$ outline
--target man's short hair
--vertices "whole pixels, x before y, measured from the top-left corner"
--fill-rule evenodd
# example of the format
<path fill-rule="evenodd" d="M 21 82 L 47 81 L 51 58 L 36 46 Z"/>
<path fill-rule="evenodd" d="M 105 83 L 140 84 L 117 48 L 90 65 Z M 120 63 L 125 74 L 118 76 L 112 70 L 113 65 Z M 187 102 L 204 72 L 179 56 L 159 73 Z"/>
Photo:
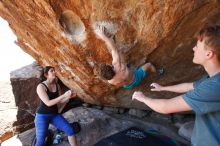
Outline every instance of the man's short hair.
<path fill-rule="evenodd" d="M 99 73 L 102 78 L 107 80 L 111 80 L 115 75 L 115 72 L 113 66 L 108 64 L 101 64 L 99 68 Z"/>
<path fill-rule="evenodd" d="M 197 38 L 199 41 L 203 41 L 204 39 L 205 47 L 205 48 L 209 48 L 214 51 L 217 56 L 218 61 L 220 62 L 220 24 L 208 24 L 204 26 L 199 32 L 197 36 Z"/>

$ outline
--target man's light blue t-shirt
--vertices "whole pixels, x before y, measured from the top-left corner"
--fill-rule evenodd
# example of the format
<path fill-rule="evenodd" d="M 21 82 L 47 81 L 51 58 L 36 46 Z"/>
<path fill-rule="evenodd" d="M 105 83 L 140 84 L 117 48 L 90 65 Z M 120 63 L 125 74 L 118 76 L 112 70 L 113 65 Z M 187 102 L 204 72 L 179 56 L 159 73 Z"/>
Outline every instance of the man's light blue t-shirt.
<path fill-rule="evenodd" d="M 220 72 L 215 75 L 209 78 L 208 76 L 205 77 L 200 80 L 196 81 L 193 85 L 194 89 L 190 91 L 183 95 L 183 98 L 196 114 L 195 125 L 193 130 L 193 134 L 191 140 L 193 146 L 220 146 Z"/>

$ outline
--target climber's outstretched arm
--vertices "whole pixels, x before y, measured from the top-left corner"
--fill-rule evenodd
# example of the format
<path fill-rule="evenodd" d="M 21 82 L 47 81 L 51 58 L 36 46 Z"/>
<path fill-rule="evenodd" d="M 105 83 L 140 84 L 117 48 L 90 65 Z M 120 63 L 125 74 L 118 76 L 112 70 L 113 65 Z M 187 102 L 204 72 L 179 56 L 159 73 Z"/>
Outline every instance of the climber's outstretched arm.
<path fill-rule="evenodd" d="M 115 43 L 114 43 L 113 39 L 112 39 L 108 37 L 107 38 L 107 33 L 105 27 L 101 26 L 99 26 L 98 28 L 97 26 L 96 34 L 106 43 L 107 47 L 110 52 L 112 56 L 112 65 L 114 66 L 115 70 L 119 70 L 125 68 L 126 66 L 125 61 L 123 56 L 116 47 Z"/>

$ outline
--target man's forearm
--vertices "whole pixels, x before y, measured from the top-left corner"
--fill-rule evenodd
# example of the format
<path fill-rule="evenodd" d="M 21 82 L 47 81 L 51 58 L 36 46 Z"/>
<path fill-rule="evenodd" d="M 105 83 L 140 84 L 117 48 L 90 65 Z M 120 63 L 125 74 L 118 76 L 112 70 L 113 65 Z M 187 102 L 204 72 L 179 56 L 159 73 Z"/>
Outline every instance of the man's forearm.
<path fill-rule="evenodd" d="M 171 86 L 163 86 L 161 89 L 161 91 L 167 91 L 179 93 L 184 93 L 189 91 L 193 89 L 193 83 L 181 83 L 183 84 L 179 84 Z"/>
<path fill-rule="evenodd" d="M 166 107 L 165 109 L 166 100 L 168 99 L 159 99 L 145 98 L 145 100 L 143 102 L 153 110 L 160 113 L 164 114 L 168 114 L 166 112 Z"/>
<path fill-rule="evenodd" d="M 159 99 L 145 98 L 143 102 L 153 110 L 160 113 L 165 114 L 175 113 L 177 112 L 190 111 L 191 109 L 191 108 L 184 100 L 182 96 L 178 96 L 170 99 Z"/>

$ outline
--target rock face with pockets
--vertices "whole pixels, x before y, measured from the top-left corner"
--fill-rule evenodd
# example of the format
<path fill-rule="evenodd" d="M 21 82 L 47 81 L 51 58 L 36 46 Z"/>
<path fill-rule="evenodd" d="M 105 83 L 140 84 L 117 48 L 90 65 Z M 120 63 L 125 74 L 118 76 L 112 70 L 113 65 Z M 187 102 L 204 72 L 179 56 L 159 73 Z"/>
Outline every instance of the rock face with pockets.
<path fill-rule="evenodd" d="M 0 16 L 7 20 L 17 37 L 16 43 L 20 46 L 22 50 L 29 54 L 42 66 L 49 65 L 54 66 L 59 77 L 66 86 L 77 91 L 78 94 L 85 102 L 102 105 L 120 107 L 131 107 L 143 109 L 147 107 L 138 102 L 131 102 L 131 94 L 136 90 L 141 90 L 155 99 L 156 97 L 166 98 L 175 95 L 170 93 L 150 93 L 149 84 L 153 81 L 163 84 L 171 84 L 186 81 L 186 82 L 193 81 L 205 73 L 200 66 L 193 65 L 191 61 L 193 56 L 192 48 L 195 44 L 193 37 L 202 25 L 204 20 L 219 10 L 220 5 L 218 0 L 192 0 L 190 1 L 180 0 L 110 0 L 106 1 L 100 0 L 23 0 L 0 0 Z M 97 69 L 100 63 L 107 63 L 111 64 L 112 58 L 106 47 L 105 43 L 96 36 L 94 32 L 96 27 L 101 25 L 105 27 L 110 34 L 114 35 L 116 46 L 125 56 L 127 62 L 132 69 L 143 64 L 146 60 L 153 62 L 156 66 L 165 68 L 165 73 L 163 76 L 151 75 L 142 82 L 142 84 L 132 90 L 117 88 L 109 84 L 97 75 Z"/>

